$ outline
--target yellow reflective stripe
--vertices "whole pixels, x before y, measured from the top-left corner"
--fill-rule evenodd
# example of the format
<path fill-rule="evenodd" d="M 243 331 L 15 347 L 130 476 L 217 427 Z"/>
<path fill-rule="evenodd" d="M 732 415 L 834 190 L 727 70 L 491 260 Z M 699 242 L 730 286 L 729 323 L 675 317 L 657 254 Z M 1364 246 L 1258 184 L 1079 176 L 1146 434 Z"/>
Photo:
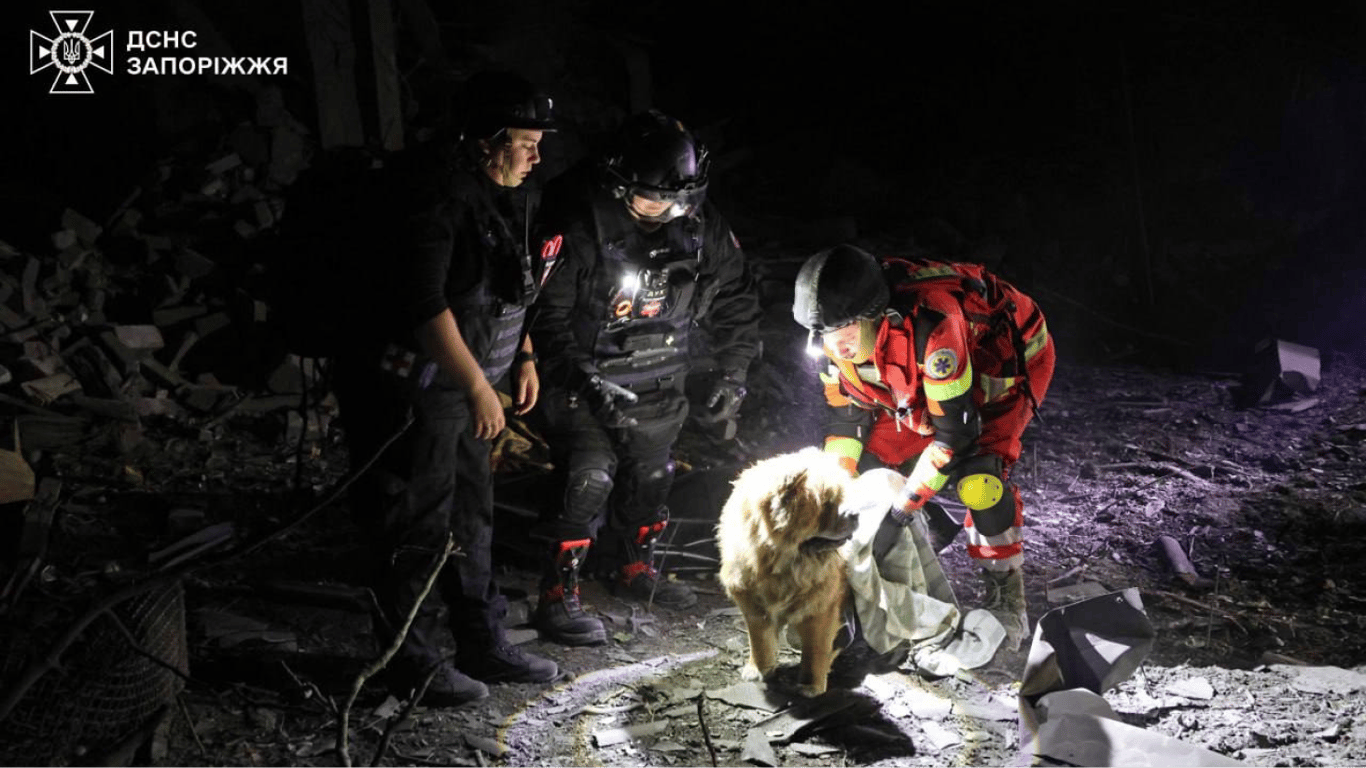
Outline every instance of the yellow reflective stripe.
<path fill-rule="evenodd" d="M 940 473 L 929 460 L 928 455 L 922 455 L 912 472 L 908 480 L 908 488 L 913 491 L 917 487 L 923 486 L 936 493 L 943 488 L 948 479 L 947 475 Z"/>
<path fill-rule="evenodd" d="M 1024 355 L 1026 362 L 1035 357 L 1046 345 L 1049 338 L 1045 319 L 1041 324 L 1039 331 L 1031 339 L 1027 340 L 1025 347 Z"/>
<path fill-rule="evenodd" d="M 911 272 L 909 276 L 910 280 L 922 280 L 948 276 L 956 276 L 958 273 L 952 267 L 944 266 L 938 267 L 927 267 Z"/>
<path fill-rule="evenodd" d="M 963 394 L 971 388 L 973 379 L 972 366 L 970 360 L 965 362 L 959 377 L 952 381 L 946 382 L 936 382 L 926 378 L 923 385 L 926 396 L 931 399 L 942 402 Z"/>
<path fill-rule="evenodd" d="M 851 458 L 857 461 L 861 456 L 863 449 L 863 445 L 858 439 L 847 437 L 832 436 L 825 439 L 824 452 L 835 454 L 842 457 Z"/>
<path fill-rule="evenodd" d="M 1000 378 L 983 375 L 980 378 L 980 387 L 984 394 L 984 400 L 989 401 L 993 400 L 1004 394 L 1019 381 L 1019 377 L 1014 377 Z"/>

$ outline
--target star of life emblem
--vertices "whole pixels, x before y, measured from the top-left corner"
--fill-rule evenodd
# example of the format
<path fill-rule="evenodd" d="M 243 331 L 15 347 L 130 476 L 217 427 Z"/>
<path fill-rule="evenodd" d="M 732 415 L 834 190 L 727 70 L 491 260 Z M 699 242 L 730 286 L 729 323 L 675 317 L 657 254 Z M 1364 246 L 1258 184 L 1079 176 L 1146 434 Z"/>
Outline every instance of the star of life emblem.
<path fill-rule="evenodd" d="M 958 365 L 957 357 L 953 350 L 946 348 L 941 348 L 932 353 L 925 364 L 924 368 L 926 376 L 931 379 L 940 380 L 949 378 L 957 371 Z"/>
<path fill-rule="evenodd" d="M 49 94 L 93 94 L 93 88 L 85 70 L 92 67 L 113 75 L 113 30 L 107 31 L 93 38 L 85 35 L 95 11 L 48 11 L 58 32 L 56 37 L 50 38 L 30 29 L 30 74 L 36 74 L 51 67 L 55 67 L 56 75 Z"/>

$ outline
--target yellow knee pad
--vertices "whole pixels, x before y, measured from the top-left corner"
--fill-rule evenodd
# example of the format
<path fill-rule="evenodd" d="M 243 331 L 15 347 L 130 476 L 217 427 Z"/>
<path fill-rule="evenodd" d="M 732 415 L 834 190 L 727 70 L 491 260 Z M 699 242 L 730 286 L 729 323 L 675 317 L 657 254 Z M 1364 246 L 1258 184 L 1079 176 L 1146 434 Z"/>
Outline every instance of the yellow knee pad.
<path fill-rule="evenodd" d="M 958 481 L 957 488 L 959 499 L 971 510 L 983 510 L 991 508 L 1000 502 L 1004 496 L 1004 485 L 1001 479 L 993 474 L 981 473 L 967 476 Z"/>

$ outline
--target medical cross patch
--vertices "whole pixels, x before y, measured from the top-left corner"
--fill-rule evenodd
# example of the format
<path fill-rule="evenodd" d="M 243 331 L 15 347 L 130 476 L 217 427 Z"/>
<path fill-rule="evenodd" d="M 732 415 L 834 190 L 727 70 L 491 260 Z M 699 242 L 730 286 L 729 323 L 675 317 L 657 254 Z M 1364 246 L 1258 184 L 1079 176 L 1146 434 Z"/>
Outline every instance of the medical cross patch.
<path fill-rule="evenodd" d="M 957 371 L 958 367 L 957 355 L 951 349 L 942 348 L 935 351 L 927 358 L 924 368 L 926 377 L 933 379 L 940 380 L 951 378 Z"/>

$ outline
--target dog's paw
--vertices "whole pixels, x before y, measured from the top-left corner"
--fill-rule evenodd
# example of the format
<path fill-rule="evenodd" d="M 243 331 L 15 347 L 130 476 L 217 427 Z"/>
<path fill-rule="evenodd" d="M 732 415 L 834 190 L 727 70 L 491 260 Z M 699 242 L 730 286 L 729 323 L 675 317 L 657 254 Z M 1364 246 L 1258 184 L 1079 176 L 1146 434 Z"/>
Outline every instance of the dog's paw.
<path fill-rule="evenodd" d="M 764 679 L 764 672 L 761 671 L 751 662 L 744 664 L 740 672 L 741 679 L 747 681 L 758 681 Z"/>
<path fill-rule="evenodd" d="M 808 698 L 813 698 L 822 695 L 826 692 L 826 685 L 818 686 L 811 684 L 801 684 L 798 689 L 801 695 Z"/>

